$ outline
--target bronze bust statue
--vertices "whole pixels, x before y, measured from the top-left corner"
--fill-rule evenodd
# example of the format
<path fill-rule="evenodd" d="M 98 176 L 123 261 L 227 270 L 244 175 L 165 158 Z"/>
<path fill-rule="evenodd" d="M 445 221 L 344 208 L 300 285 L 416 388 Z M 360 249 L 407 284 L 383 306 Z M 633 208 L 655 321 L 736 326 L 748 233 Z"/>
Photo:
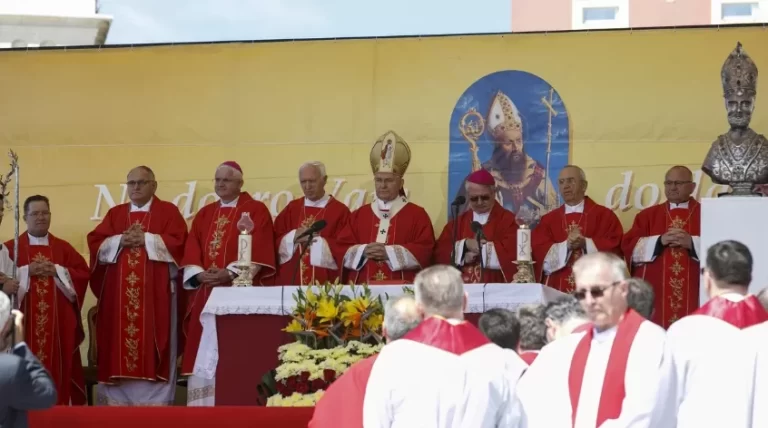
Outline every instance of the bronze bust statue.
<path fill-rule="evenodd" d="M 727 196 L 761 196 L 755 190 L 758 185 L 768 184 L 768 140 L 762 135 L 758 134 L 749 127 L 755 103 L 758 72 L 756 65 L 743 49 L 740 42 L 729 55 L 722 67 L 721 74 L 725 103 L 730 130 L 716 139 L 712 144 L 701 168 L 716 184 L 730 185 L 732 190 Z"/>

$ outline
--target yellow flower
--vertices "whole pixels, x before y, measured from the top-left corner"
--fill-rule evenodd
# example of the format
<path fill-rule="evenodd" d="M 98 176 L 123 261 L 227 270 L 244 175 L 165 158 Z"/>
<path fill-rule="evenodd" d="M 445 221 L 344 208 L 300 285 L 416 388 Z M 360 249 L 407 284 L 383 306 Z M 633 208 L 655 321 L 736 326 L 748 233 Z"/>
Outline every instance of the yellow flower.
<path fill-rule="evenodd" d="M 384 318 L 382 314 L 372 314 L 364 321 L 364 326 L 368 329 L 374 331 L 378 331 L 381 327 L 383 323 L 383 318 Z"/>
<path fill-rule="evenodd" d="M 319 301 L 317 312 L 317 316 L 321 318 L 321 322 L 331 322 L 337 318 L 338 314 L 338 307 L 334 304 L 332 300 L 328 298 L 323 298 Z"/>
<path fill-rule="evenodd" d="M 298 320 L 294 319 L 282 330 L 289 333 L 298 332 L 303 330 L 303 326 L 302 325 Z"/>
<path fill-rule="evenodd" d="M 317 302 L 317 297 L 313 292 L 311 288 L 312 287 L 308 287 L 305 293 L 305 296 L 308 303 L 313 304 Z"/>

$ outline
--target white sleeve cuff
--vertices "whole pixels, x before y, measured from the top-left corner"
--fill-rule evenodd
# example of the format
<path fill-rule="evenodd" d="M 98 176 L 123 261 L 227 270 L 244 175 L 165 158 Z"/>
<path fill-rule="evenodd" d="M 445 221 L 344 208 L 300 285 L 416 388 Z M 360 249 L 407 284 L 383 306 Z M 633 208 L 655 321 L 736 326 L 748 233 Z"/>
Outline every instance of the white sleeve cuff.
<path fill-rule="evenodd" d="M 586 254 L 591 254 L 599 252 L 592 238 L 585 238 L 586 248 Z"/>
<path fill-rule="evenodd" d="M 334 259 L 327 241 L 321 237 L 315 237 L 310 247 L 310 264 L 315 267 L 333 270 L 337 270 L 338 267 Z"/>
<path fill-rule="evenodd" d="M 120 242 L 123 235 L 114 235 L 104 240 L 104 241 L 99 248 L 98 253 L 98 262 L 105 264 L 112 264 L 116 263 L 117 259 L 120 249 Z"/>
<path fill-rule="evenodd" d="M 456 266 L 464 266 L 464 255 L 465 243 L 466 239 L 461 239 L 455 243 L 454 248 L 455 246 L 455 258 L 454 263 L 455 261 Z"/>
<path fill-rule="evenodd" d="M 412 253 L 402 246 L 398 245 L 387 245 L 385 248 L 387 254 L 389 267 L 394 272 L 420 268 L 420 264 L 412 254 Z"/>
<path fill-rule="evenodd" d="M 168 250 L 161 236 L 157 234 L 145 233 L 145 247 L 149 260 L 160 262 L 171 263 L 175 265 L 175 261 Z"/>
<path fill-rule="evenodd" d="M 493 242 L 488 242 L 483 245 L 482 252 L 483 262 L 483 266 L 488 269 L 497 270 L 501 269 L 499 260 Z"/>
<path fill-rule="evenodd" d="M 364 245 L 354 245 L 348 249 L 344 257 L 343 264 L 344 262 L 344 267 L 351 270 L 358 271 L 363 267 L 363 261 L 364 253 L 366 246 Z"/>
<path fill-rule="evenodd" d="M 29 265 L 24 265 L 26 266 L 19 267 L 17 273 L 17 278 L 19 282 L 19 289 L 17 295 L 19 303 L 22 302 L 25 296 L 29 290 Z"/>
<path fill-rule="evenodd" d="M 75 302 L 77 295 L 75 290 L 73 284 L 71 277 L 67 269 L 57 264 L 56 263 L 55 267 L 57 275 L 54 279 L 54 281 L 59 288 L 70 302 Z"/>
<path fill-rule="evenodd" d="M 546 255 L 542 265 L 543 271 L 546 275 L 550 275 L 566 266 L 568 253 L 567 240 L 552 245 Z"/>
<path fill-rule="evenodd" d="M 633 249 L 632 258 L 632 263 L 637 264 L 648 263 L 652 262 L 655 258 L 654 254 L 660 235 L 654 235 L 652 236 L 640 238 Z"/>
<path fill-rule="evenodd" d="M 692 236 L 692 241 L 694 250 L 696 255 L 695 260 L 700 260 L 705 256 L 701 254 L 701 240 L 699 236 Z"/>
<path fill-rule="evenodd" d="M 296 228 L 288 233 L 282 238 L 278 248 L 279 264 L 284 264 L 288 262 L 292 259 L 295 249 L 294 240 L 296 232 Z"/>
<path fill-rule="evenodd" d="M 183 266 L 183 288 L 189 290 L 193 290 L 198 288 L 194 287 L 189 284 L 190 279 L 191 279 L 200 273 L 204 272 L 204 269 L 202 267 L 193 265 Z"/>

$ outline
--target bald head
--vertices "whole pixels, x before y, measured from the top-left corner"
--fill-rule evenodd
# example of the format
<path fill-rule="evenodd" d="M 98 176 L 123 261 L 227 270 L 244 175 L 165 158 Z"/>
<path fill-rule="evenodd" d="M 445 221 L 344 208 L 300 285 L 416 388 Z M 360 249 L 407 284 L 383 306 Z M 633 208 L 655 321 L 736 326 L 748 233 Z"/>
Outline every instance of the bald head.
<path fill-rule="evenodd" d="M 572 206 L 577 205 L 584 200 L 588 184 L 584 170 L 576 165 L 566 165 L 561 171 L 558 178 L 559 191 L 563 198 L 566 204 Z"/>
<path fill-rule="evenodd" d="M 666 174 L 664 183 L 665 195 L 667 199 L 670 203 L 678 204 L 686 202 L 689 200 L 695 188 L 695 184 L 693 181 L 693 173 L 688 167 L 677 165 L 669 169 Z"/>
<path fill-rule="evenodd" d="M 154 172 L 149 167 L 141 165 L 134 168 L 128 174 L 126 183 L 128 195 L 132 203 L 138 207 L 142 207 L 149 202 L 156 192 L 157 186 Z"/>
<path fill-rule="evenodd" d="M 402 295 L 397 297 L 391 298 L 385 303 L 385 315 L 383 328 L 383 332 L 388 342 L 402 338 L 404 336 L 421 322 L 421 318 L 414 298 L 409 295 Z"/>

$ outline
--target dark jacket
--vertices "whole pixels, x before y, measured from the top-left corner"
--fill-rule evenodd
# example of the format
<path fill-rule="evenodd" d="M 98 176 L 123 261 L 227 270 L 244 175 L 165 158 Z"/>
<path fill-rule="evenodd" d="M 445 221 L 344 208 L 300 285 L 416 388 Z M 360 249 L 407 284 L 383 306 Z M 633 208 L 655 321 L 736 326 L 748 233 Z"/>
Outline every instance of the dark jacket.
<path fill-rule="evenodd" d="M 27 428 L 27 411 L 45 409 L 54 406 L 57 400 L 56 388 L 49 374 L 27 346 L 23 342 L 15 346 L 12 353 L 0 353 L 0 428 Z"/>

